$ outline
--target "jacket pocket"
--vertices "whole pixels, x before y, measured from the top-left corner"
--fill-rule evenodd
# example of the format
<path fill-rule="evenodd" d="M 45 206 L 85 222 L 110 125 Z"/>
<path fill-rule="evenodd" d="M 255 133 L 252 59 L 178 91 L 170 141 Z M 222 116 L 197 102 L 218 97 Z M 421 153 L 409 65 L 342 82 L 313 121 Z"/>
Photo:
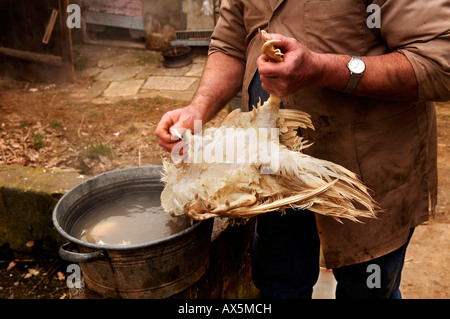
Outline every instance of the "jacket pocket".
<path fill-rule="evenodd" d="M 308 48 L 316 52 L 355 55 L 363 55 L 367 50 L 367 45 L 365 37 L 366 19 L 366 8 L 362 0 L 306 0 L 304 10 L 306 39 Z"/>
<path fill-rule="evenodd" d="M 374 190 L 376 195 L 385 195 L 392 192 L 394 193 L 403 189 L 402 194 L 404 198 L 398 200 L 403 200 L 414 196 L 414 190 L 420 186 L 421 174 L 425 173 L 420 171 L 421 161 L 424 161 L 423 154 L 424 145 L 421 145 L 417 119 L 416 105 L 414 105 L 401 113 L 391 117 L 373 121 L 367 123 L 353 124 L 353 135 L 361 177 L 366 186 Z"/>

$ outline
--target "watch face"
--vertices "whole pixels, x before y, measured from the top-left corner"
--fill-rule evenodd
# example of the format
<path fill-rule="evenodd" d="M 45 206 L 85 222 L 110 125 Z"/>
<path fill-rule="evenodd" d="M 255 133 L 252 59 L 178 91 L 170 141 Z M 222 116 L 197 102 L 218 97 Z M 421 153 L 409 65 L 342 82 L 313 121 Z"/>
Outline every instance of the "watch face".
<path fill-rule="evenodd" d="M 364 62 L 360 59 L 353 59 L 349 62 L 348 66 L 352 73 L 360 74 L 364 72 L 365 68 L 365 66 Z"/>

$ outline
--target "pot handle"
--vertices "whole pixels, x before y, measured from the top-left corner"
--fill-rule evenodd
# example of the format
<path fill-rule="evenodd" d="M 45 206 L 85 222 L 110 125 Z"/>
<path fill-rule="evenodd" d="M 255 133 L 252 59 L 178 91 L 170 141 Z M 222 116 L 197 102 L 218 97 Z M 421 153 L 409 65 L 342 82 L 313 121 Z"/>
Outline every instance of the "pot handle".
<path fill-rule="evenodd" d="M 96 252 L 86 253 L 79 253 L 68 250 L 67 249 L 71 242 L 62 245 L 59 250 L 59 256 L 63 259 L 67 261 L 78 263 L 87 263 L 96 261 L 105 257 L 103 253 L 102 250 L 94 251 Z"/>

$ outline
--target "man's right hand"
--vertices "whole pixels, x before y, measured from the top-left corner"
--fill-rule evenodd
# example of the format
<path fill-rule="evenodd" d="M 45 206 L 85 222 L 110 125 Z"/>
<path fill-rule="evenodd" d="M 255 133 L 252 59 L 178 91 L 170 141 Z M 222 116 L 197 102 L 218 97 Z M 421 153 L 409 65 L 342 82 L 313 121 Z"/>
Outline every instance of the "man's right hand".
<path fill-rule="evenodd" d="M 186 129 L 190 129 L 194 134 L 194 120 L 201 120 L 203 125 L 213 117 L 229 101 L 238 93 L 242 86 L 242 82 L 244 74 L 244 65 L 239 61 L 232 57 L 220 52 L 216 52 L 209 55 L 208 59 L 197 90 L 188 106 L 165 113 L 156 128 L 155 133 L 159 139 L 159 145 L 170 151 L 172 150 L 179 141 L 175 136 L 172 138 L 175 128 L 178 133 L 183 134 Z"/>
<path fill-rule="evenodd" d="M 176 137 L 176 132 L 183 134 L 186 129 L 190 129 L 193 133 L 194 129 L 194 120 L 202 120 L 202 117 L 199 111 L 193 107 L 187 106 L 182 108 L 170 111 L 164 114 L 161 119 L 156 128 L 154 133 L 159 139 L 159 145 L 165 148 L 166 150 L 171 151 L 172 149 L 179 141 Z"/>

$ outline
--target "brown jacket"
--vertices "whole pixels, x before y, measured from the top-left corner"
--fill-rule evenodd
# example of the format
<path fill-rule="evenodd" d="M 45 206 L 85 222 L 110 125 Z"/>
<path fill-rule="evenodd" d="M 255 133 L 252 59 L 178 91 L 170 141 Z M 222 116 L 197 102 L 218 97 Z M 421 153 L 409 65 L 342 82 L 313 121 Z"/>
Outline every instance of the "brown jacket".
<path fill-rule="evenodd" d="M 316 219 L 322 246 L 323 260 L 327 268 L 335 268 L 372 259 L 392 251 L 406 242 L 410 229 L 427 220 L 430 212 L 434 211 L 437 198 L 437 136 L 435 106 L 431 101 L 450 100 L 450 2 L 446 0 L 374 0 L 381 8 L 381 28 L 369 28 L 365 22 L 370 13 L 366 12 L 367 1 L 357 0 L 266 0 L 222 0 L 221 14 L 211 40 L 210 53 L 221 51 L 247 64 L 243 86 L 243 109 L 248 111 L 248 86 L 256 70 L 256 60 L 261 53 L 262 42 L 258 34 L 258 28 L 295 38 L 315 52 L 368 56 L 379 55 L 394 51 L 400 52 L 408 58 L 415 72 L 419 87 L 419 101 L 391 101 L 356 96 L 318 87 L 307 87 L 283 99 L 285 107 L 300 109 L 310 114 L 316 130 L 302 130 L 303 137 L 315 143 L 305 153 L 338 163 L 357 173 L 366 185 L 373 190 L 373 194 L 384 210 L 379 220 L 369 220 L 362 224 L 345 221 L 341 224 L 330 218 L 318 215 Z"/>

